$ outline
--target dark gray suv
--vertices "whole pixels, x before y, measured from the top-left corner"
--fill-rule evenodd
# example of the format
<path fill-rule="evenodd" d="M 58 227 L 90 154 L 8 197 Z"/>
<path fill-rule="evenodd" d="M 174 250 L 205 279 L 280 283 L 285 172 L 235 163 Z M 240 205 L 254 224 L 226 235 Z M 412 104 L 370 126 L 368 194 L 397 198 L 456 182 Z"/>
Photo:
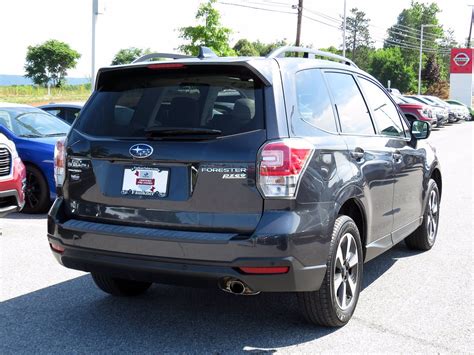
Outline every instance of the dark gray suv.
<path fill-rule="evenodd" d="M 362 285 L 363 264 L 404 239 L 409 248 L 429 250 L 436 240 L 442 184 L 440 169 L 434 148 L 420 140 L 429 137 L 430 127 L 426 122 L 416 121 L 410 126 L 380 83 L 345 58 L 311 49 L 283 47 L 264 58 L 218 58 L 203 47 L 197 58 L 159 54 L 174 60 L 138 63 L 99 69 L 93 94 L 74 123 L 65 142 L 59 142 L 56 148 L 55 167 L 58 196 L 48 216 L 48 241 L 57 260 L 66 267 L 90 272 L 97 286 L 114 296 L 134 296 L 145 292 L 153 282 L 216 287 L 233 294 L 252 295 L 261 292 L 296 292 L 305 316 L 310 322 L 328 326 L 341 326 L 348 322 L 354 312 Z M 303 57 L 288 57 L 289 53 L 303 53 Z"/>

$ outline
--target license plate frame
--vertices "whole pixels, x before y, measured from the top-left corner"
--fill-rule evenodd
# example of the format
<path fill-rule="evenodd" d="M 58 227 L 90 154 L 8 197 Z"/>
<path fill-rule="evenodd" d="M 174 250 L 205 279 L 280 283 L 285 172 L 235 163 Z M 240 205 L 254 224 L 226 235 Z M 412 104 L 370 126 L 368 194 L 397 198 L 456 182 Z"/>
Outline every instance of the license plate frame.
<path fill-rule="evenodd" d="M 122 185 L 121 194 L 131 196 L 139 196 L 158 197 L 162 198 L 168 195 L 170 172 L 171 170 L 157 167 L 135 166 L 124 167 L 122 178 Z"/>

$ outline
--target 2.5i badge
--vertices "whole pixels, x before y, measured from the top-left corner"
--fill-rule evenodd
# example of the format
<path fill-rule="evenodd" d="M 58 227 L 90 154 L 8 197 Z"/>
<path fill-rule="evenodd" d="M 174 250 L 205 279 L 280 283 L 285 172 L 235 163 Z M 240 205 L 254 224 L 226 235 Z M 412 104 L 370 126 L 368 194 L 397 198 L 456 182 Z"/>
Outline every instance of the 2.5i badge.
<path fill-rule="evenodd" d="M 126 195 L 131 195 L 154 196 L 165 197 L 167 193 L 167 189 L 169 170 L 164 170 L 156 168 L 142 167 L 133 167 L 131 168 L 125 168 L 124 171 L 123 181 L 121 194 Z"/>

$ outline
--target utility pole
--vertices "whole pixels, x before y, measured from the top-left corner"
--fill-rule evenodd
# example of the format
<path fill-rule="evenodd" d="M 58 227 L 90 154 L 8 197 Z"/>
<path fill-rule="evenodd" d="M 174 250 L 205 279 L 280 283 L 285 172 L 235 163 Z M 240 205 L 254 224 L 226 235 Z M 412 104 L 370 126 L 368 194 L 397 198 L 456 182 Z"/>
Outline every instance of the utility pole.
<path fill-rule="evenodd" d="M 300 46 L 301 30 L 302 21 L 303 9 L 303 0 L 298 0 L 298 6 L 297 11 L 298 9 L 297 24 L 297 32 L 296 37 L 295 46 Z"/>
<path fill-rule="evenodd" d="M 421 93 L 421 76 L 422 60 L 422 56 L 423 40 L 423 36 L 424 28 L 427 27 L 436 27 L 436 25 L 430 24 L 422 24 L 421 26 L 420 43 L 419 62 L 418 81 L 418 95 L 422 94 Z"/>
<path fill-rule="evenodd" d="M 344 0 L 344 6 L 343 23 L 343 57 L 345 57 L 346 53 L 346 0 Z"/>
<path fill-rule="evenodd" d="M 471 20 L 469 29 L 469 33 L 466 46 L 467 48 L 471 48 L 471 39 L 472 29 L 474 22 L 474 5 L 467 5 L 471 7 L 472 11 Z"/>

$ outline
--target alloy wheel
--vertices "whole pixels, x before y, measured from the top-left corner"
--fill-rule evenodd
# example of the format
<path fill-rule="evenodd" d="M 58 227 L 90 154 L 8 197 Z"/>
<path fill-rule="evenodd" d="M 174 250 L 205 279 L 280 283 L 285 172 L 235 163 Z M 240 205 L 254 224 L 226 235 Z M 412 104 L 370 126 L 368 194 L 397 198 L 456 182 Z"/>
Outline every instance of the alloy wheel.
<path fill-rule="evenodd" d="M 354 237 L 351 233 L 346 233 L 340 240 L 337 248 L 336 259 L 334 264 L 333 279 L 334 294 L 338 305 L 342 310 L 346 310 L 352 305 L 356 298 L 359 276 L 359 260 L 358 249 Z"/>
<path fill-rule="evenodd" d="M 428 204 L 427 228 L 428 232 L 428 239 L 431 245 L 434 240 L 436 236 L 438 223 L 439 204 L 437 192 L 434 190 L 432 190 L 429 197 Z"/>
<path fill-rule="evenodd" d="M 40 194 L 41 196 L 40 185 L 38 179 L 35 175 L 35 174 L 31 172 L 27 172 L 27 174 L 25 192 L 26 203 L 27 203 L 29 207 L 33 208 L 39 204 L 40 200 Z"/>

